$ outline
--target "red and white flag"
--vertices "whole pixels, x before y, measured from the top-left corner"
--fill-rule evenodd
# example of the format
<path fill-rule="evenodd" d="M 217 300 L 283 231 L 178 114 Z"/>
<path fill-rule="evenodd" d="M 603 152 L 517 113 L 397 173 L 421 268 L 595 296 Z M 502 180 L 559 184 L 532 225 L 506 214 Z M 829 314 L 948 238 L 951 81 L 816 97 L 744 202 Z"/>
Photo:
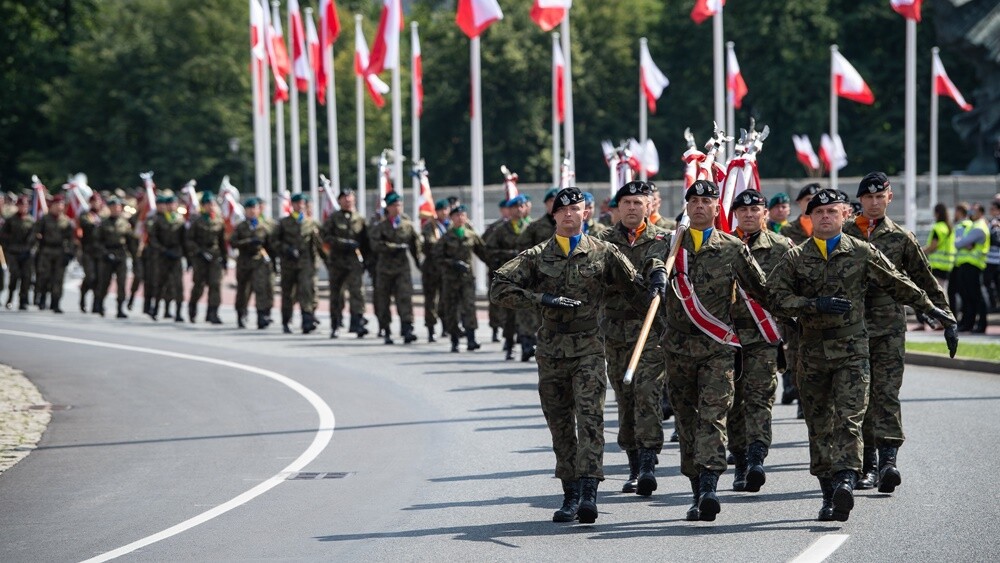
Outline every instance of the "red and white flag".
<path fill-rule="evenodd" d="M 640 50 L 640 76 L 641 86 L 646 98 L 648 108 L 650 112 L 655 113 L 656 109 L 656 102 L 662 94 L 663 90 L 669 85 L 669 80 L 656 65 L 653 61 L 649 52 L 647 44 L 643 43 Z"/>
<path fill-rule="evenodd" d="M 792 138 L 798 161 L 809 171 L 820 169 L 820 162 L 818 157 L 815 152 L 807 135 L 792 135 Z"/>
<path fill-rule="evenodd" d="M 250 39 L 252 54 L 257 60 L 262 61 L 266 59 L 266 50 L 264 42 L 264 12 L 257 0 L 249 0 L 250 28 Z"/>
<path fill-rule="evenodd" d="M 319 94 L 320 88 L 323 88 L 325 94 L 325 76 L 322 76 L 324 71 L 321 53 L 321 46 L 313 17 L 305 17 L 306 29 L 306 50 L 313 76 L 316 80 L 315 86 L 318 99 L 321 104 L 325 103 L 325 96 Z"/>
<path fill-rule="evenodd" d="M 416 96 L 415 94 L 416 113 L 418 118 L 422 116 L 423 108 L 423 96 L 424 96 L 422 76 L 422 53 L 419 41 L 418 33 L 414 30 L 413 38 L 414 42 L 412 46 L 412 79 L 414 83 Z"/>
<path fill-rule="evenodd" d="M 289 0 L 288 8 L 291 22 L 290 37 L 290 41 L 292 48 L 292 57 L 293 71 L 295 78 L 297 88 L 299 92 L 307 92 L 310 75 L 310 68 L 305 46 L 305 35 L 304 26 L 298 0 Z"/>
<path fill-rule="evenodd" d="M 833 52 L 833 78 L 837 95 L 863 104 L 870 105 L 874 103 L 874 95 L 859 73 L 839 52 Z"/>
<path fill-rule="evenodd" d="M 725 4 L 725 0 L 696 0 L 694 7 L 690 15 L 692 20 L 697 24 L 700 24 L 713 16 L 722 9 Z"/>
<path fill-rule="evenodd" d="M 742 100 L 748 92 L 748 88 L 742 76 L 739 64 L 734 51 L 730 50 L 727 54 L 727 85 L 728 93 L 732 100 L 734 109 L 740 109 L 742 106 Z"/>
<path fill-rule="evenodd" d="M 219 197 L 221 201 L 221 213 L 226 229 L 226 233 L 231 233 L 237 224 L 245 220 L 245 210 L 239 200 L 239 191 L 230 183 L 228 175 L 224 177 L 220 186 Z"/>
<path fill-rule="evenodd" d="M 424 221 L 435 217 L 435 206 L 426 168 L 422 168 L 417 172 L 419 176 L 420 189 L 418 213 L 420 221 Z"/>
<path fill-rule="evenodd" d="M 383 6 L 378 27 L 372 48 L 367 73 L 377 75 L 387 69 L 395 69 L 399 63 L 398 58 L 400 33 L 404 27 L 401 0 L 384 0 Z"/>
<path fill-rule="evenodd" d="M 321 0 L 319 19 L 318 45 L 317 49 L 318 59 L 313 62 L 314 72 L 316 79 L 316 93 L 318 101 L 322 105 L 326 104 L 327 85 L 328 79 L 332 72 L 328 65 L 332 64 L 332 46 L 340 34 L 340 24 L 334 0 Z"/>
<path fill-rule="evenodd" d="M 496 0 L 458 0 L 456 22 L 459 27 L 470 39 L 477 37 L 494 22 L 503 18 L 502 10 Z"/>
<path fill-rule="evenodd" d="M 544 31 L 550 31 L 561 24 L 572 5 L 572 0 L 534 0 L 530 13 L 532 20 Z"/>
<path fill-rule="evenodd" d="M 276 22 L 268 10 L 262 9 L 264 20 L 264 27 L 266 34 L 265 46 L 267 51 L 267 55 L 275 83 L 274 101 L 289 101 L 289 89 L 286 78 L 290 69 L 287 51 L 280 33 L 280 19 Z M 277 14 L 277 8 L 274 8 L 274 13 Z"/>
<path fill-rule="evenodd" d="M 974 107 L 967 102 L 948 76 L 945 70 L 938 54 L 934 52 L 932 67 L 932 77 L 936 94 L 951 97 L 965 111 L 971 111 Z"/>
<path fill-rule="evenodd" d="M 821 138 L 819 158 L 827 170 L 833 170 L 834 166 L 839 170 L 845 167 L 848 162 L 846 153 L 841 139 L 839 135 L 831 138 L 828 134 L 824 133 Z"/>
<path fill-rule="evenodd" d="M 377 76 L 368 72 L 369 64 L 369 53 L 367 44 L 362 33 L 357 33 L 355 43 L 355 57 L 354 61 L 355 71 L 357 75 L 365 79 L 367 89 L 377 107 L 380 108 L 384 107 L 385 103 L 383 95 L 390 91 L 390 87 Z"/>
<path fill-rule="evenodd" d="M 36 221 L 40 220 L 44 215 L 48 213 L 47 198 L 48 194 L 47 189 L 40 181 L 37 175 L 32 175 L 32 192 L 29 212 L 32 218 Z"/>
<path fill-rule="evenodd" d="M 557 111 L 557 118 L 559 123 L 564 123 L 565 117 L 565 91 L 564 80 L 565 60 L 561 48 L 558 44 L 554 44 L 553 55 L 553 69 L 555 74 L 556 88 L 556 98 L 555 103 Z"/>
<path fill-rule="evenodd" d="M 192 221 L 197 214 L 199 209 L 198 198 L 195 189 L 196 181 L 192 179 L 187 182 L 181 189 L 179 199 L 186 209 L 185 220 L 186 227 L 190 227 Z"/>
<path fill-rule="evenodd" d="M 921 4 L 922 0 L 890 0 L 890 4 L 893 10 L 905 18 L 920 22 L 921 18 Z"/>

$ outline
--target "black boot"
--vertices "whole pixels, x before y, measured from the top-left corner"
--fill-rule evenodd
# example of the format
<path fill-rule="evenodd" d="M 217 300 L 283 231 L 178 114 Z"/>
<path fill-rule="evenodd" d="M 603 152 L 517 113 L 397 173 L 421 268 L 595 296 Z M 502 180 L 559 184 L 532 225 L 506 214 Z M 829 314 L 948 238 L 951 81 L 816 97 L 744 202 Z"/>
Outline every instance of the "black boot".
<path fill-rule="evenodd" d="M 191 323 L 193 324 L 197 322 L 197 309 L 198 311 L 197 303 L 189 302 L 188 309 L 188 316 Z M 206 313 L 206 322 L 208 321 L 208 317 L 209 313 Z"/>
<path fill-rule="evenodd" d="M 597 499 L 598 479 L 591 477 L 585 477 L 580 479 L 580 502 L 578 512 L 579 522 L 585 524 L 590 524 L 595 522 L 598 516 Z"/>
<path fill-rule="evenodd" d="M 492 333 L 491 342 L 496 343 L 500 342 L 498 335 L 499 330 L 497 326 L 492 328 Z"/>
<path fill-rule="evenodd" d="M 331 327 L 330 339 L 335 339 L 339 337 L 339 328 L 337 324 L 333 324 L 332 329 Z"/>
<path fill-rule="evenodd" d="M 897 448 L 889 446 L 883 446 L 878 448 L 879 466 L 879 476 L 878 491 L 881 493 L 890 493 L 894 492 L 895 488 L 901 484 L 901 474 L 896 466 Z"/>
<path fill-rule="evenodd" d="M 303 334 L 308 334 L 314 331 L 318 327 L 319 323 L 315 317 L 313 313 L 302 313 L 302 328 Z"/>
<path fill-rule="evenodd" d="M 125 303 L 122 299 L 117 302 L 117 311 L 116 318 L 121 319 L 126 319 L 129 317 L 124 313 L 123 308 Z"/>
<path fill-rule="evenodd" d="M 92 306 L 93 311 L 92 312 L 99 315 L 99 316 L 104 317 L 105 315 L 105 310 L 103 302 L 96 300 L 95 296 L 95 300 Z"/>
<path fill-rule="evenodd" d="M 164 304 L 164 312 L 163 319 L 172 319 L 173 317 L 171 309 L 171 301 L 165 299 Z"/>
<path fill-rule="evenodd" d="M 829 478 L 820 477 L 819 480 L 822 493 L 822 505 L 818 515 L 818 521 L 834 521 L 833 495 L 833 489 L 834 491 L 833 481 Z"/>
<path fill-rule="evenodd" d="M 782 373 L 782 381 L 783 389 L 781 397 L 781 403 L 784 405 L 788 405 L 798 399 L 798 391 L 794 384 L 793 373 L 789 370 Z"/>
<path fill-rule="evenodd" d="M 412 323 L 402 323 L 401 329 L 401 333 L 404 340 L 404 344 L 410 344 L 419 338 L 413 332 L 414 328 Z"/>
<path fill-rule="evenodd" d="M 553 514 L 553 522 L 572 522 L 576 519 L 580 501 L 580 481 L 562 480 L 564 496 L 562 507 Z"/>
<path fill-rule="evenodd" d="M 51 309 L 54 313 L 61 314 L 63 313 L 63 311 L 60 307 L 60 301 L 57 299 L 53 298 L 51 304 Z"/>
<path fill-rule="evenodd" d="M 674 414 L 672 406 L 669 401 L 669 398 L 665 392 L 661 396 L 660 404 L 661 410 L 661 420 L 665 421 L 670 419 Z"/>
<path fill-rule="evenodd" d="M 632 493 L 636 492 L 638 483 L 639 467 L 639 450 L 626 450 L 629 467 L 629 476 L 622 488 L 622 493 Z"/>
<path fill-rule="evenodd" d="M 853 493 L 857 478 L 857 474 L 852 470 L 843 470 L 838 472 L 833 479 L 833 484 L 834 488 L 832 498 L 834 519 L 841 522 L 847 522 L 850 513 L 854 506 L 854 500 Z"/>
<path fill-rule="evenodd" d="M 247 310 L 236 309 L 237 319 L 237 324 L 238 328 L 242 329 L 246 328 L 246 324 Z M 260 321 L 260 315 L 258 312 L 258 325 Z"/>
<path fill-rule="evenodd" d="M 509 361 L 513 359 L 513 348 L 514 344 L 513 337 L 505 337 L 503 349 L 505 353 L 505 360 Z"/>
<path fill-rule="evenodd" d="M 521 336 L 521 361 L 526 362 L 535 355 L 535 338 L 530 336 Z"/>
<path fill-rule="evenodd" d="M 699 478 L 693 476 L 690 480 L 693 496 L 692 504 L 687 511 L 685 520 L 689 521 L 696 521 L 700 520 L 699 501 Z"/>
<path fill-rule="evenodd" d="M 362 338 L 370 332 L 366 327 L 367 321 L 361 313 L 357 315 L 352 315 L 352 321 L 356 318 L 357 328 L 356 332 L 357 338 Z"/>
<path fill-rule="evenodd" d="M 755 441 L 748 446 L 746 458 L 747 471 L 746 478 L 746 491 L 751 492 L 758 492 L 766 481 L 766 475 L 763 464 L 768 452 L 768 448 L 761 441 Z"/>
<path fill-rule="evenodd" d="M 282 315 L 282 319 L 283 333 L 286 334 L 291 334 L 292 332 L 289 325 L 291 321 L 291 314 L 286 315 L 283 311 Z"/>
<path fill-rule="evenodd" d="M 466 329 L 465 334 L 467 341 L 467 351 L 474 351 L 480 349 L 481 345 L 476 341 L 475 332 L 473 329 Z"/>
<path fill-rule="evenodd" d="M 855 488 L 858 490 L 867 490 L 878 486 L 879 482 L 878 459 L 878 449 L 873 445 L 865 445 L 863 452 L 862 474 L 861 479 L 858 480 Z"/>
<path fill-rule="evenodd" d="M 717 514 L 721 512 L 721 506 L 718 498 L 716 492 L 718 477 L 718 473 L 710 470 L 703 470 L 699 477 L 699 498 L 698 502 L 699 518 L 702 521 L 714 521 Z"/>
<path fill-rule="evenodd" d="M 669 438 L 669 442 L 674 443 L 678 443 L 679 441 L 679 436 L 677 432 L 676 425 L 672 432 L 670 437 Z"/>
<path fill-rule="evenodd" d="M 427 338 L 428 343 L 434 343 L 436 342 L 435 333 L 434 335 L 435 330 L 435 326 L 431 325 L 430 326 L 426 326 L 426 328 L 428 332 L 428 340 Z"/>
<path fill-rule="evenodd" d="M 128 299 L 127 304 L 127 308 L 130 312 L 133 308 L 133 307 L 135 299 L 135 293 L 131 293 Z"/>
<path fill-rule="evenodd" d="M 184 322 L 184 320 L 181 313 L 182 309 L 182 302 L 178 300 L 176 304 L 174 322 Z"/>
<path fill-rule="evenodd" d="M 460 337 L 457 335 L 451 335 L 451 342 L 452 346 L 451 348 L 451 352 L 456 353 L 460 352 L 459 347 L 460 341 Z"/>
<path fill-rule="evenodd" d="M 86 291 L 82 291 L 80 297 L 80 299 L 79 306 L 82 313 L 86 313 L 87 312 L 85 302 Z"/>
<path fill-rule="evenodd" d="M 389 345 L 395 344 L 391 337 L 391 332 L 390 328 L 386 327 L 384 329 L 384 344 Z"/>
<path fill-rule="evenodd" d="M 208 314 L 207 318 L 208 322 L 214 325 L 219 325 L 224 324 L 220 317 L 218 315 L 219 306 L 210 306 L 208 309 Z"/>
<path fill-rule="evenodd" d="M 797 404 L 797 409 L 796 418 L 800 420 L 804 420 L 805 418 L 802 406 L 801 400 L 799 400 Z"/>
<path fill-rule="evenodd" d="M 258 330 L 262 330 L 266 329 L 270 325 L 270 321 L 266 312 L 261 311 L 257 311 L 256 318 L 256 322 Z M 242 317 L 239 322 L 243 323 Z"/>
<path fill-rule="evenodd" d="M 646 448 L 641 448 L 638 450 L 639 458 L 639 469 L 636 493 L 641 496 L 650 496 L 657 488 L 657 482 L 655 476 L 655 467 L 657 459 L 656 451 Z"/>
<path fill-rule="evenodd" d="M 734 472 L 733 491 L 741 492 L 746 490 L 747 481 L 746 483 L 747 466 L 746 455 L 742 452 L 737 452 L 733 451 L 730 456 L 734 458 L 733 464 Z"/>
<path fill-rule="evenodd" d="M 154 300 L 148 297 L 144 298 L 143 313 L 151 317 L 155 322 L 158 312 L 158 300 Z"/>

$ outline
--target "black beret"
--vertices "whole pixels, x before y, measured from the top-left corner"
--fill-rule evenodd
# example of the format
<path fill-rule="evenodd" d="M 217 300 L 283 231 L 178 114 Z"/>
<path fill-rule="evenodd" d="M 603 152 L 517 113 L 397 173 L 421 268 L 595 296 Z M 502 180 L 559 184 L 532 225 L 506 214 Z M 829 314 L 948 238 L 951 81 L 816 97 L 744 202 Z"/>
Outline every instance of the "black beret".
<path fill-rule="evenodd" d="M 823 189 L 818 192 L 809 203 L 805 212 L 809 216 L 816 207 L 834 204 L 850 203 L 848 199 L 841 191 L 832 189 Z"/>
<path fill-rule="evenodd" d="M 619 200 L 625 196 L 647 196 L 651 194 L 651 191 L 649 183 L 641 181 L 631 181 L 622 186 L 616 193 L 614 197 L 615 200 Z"/>
<path fill-rule="evenodd" d="M 466 213 L 468 212 L 468 208 L 464 205 L 459 205 L 450 210 L 450 211 L 449 215 L 461 213 Z"/>
<path fill-rule="evenodd" d="M 797 202 L 808 196 L 814 196 L 822 189 L 819 183 L 810 183 L 803 187 L 799 192 L 796 198 L 796 202 Z"/>
<path fill-rule="evenodd" d="M 339 192 L 338 198 L 350 196 L 356 194 L 355 190 L 348 188 L 343 188 L 345 189 L 341 189 L 340 194 Z"/>
<path fill-rule="evenodd" d="M 882 172 L 876 171 L 870 173 L 863 177 L 859 184 L 856 198 L 866 194 L 873 194 L 883 192 L 890 188 L 890 183 L 887 176 Z"/>
<path fill-rule="evenodd" d="M 766 200 L 762 194 L 758 191 L 753 189 L 747 189 L 737 195 L 732 202 L 731 207 L 734 210 L 741 207 L 752 206 L 758 205 L 763 206 L 766 204 Z"/>
<path fill-rule="evenodd" d="M 584 203 L 585 199 L 581 191 L 575 187 L 562 188 L 556 195 L 552 207 L 552 211 L 553 215 L 560 207 L 571 205 L 578 203 Z"/>
<path fill-rule="evenodd" d="M 707 197 L 717 199 L 720 197 L 720 192 L 718 186 L 713 182 L 706 180 L 696 180 L 687 190 L 684 197 L 685 201 L 694 196 L 703 197 Z"/>

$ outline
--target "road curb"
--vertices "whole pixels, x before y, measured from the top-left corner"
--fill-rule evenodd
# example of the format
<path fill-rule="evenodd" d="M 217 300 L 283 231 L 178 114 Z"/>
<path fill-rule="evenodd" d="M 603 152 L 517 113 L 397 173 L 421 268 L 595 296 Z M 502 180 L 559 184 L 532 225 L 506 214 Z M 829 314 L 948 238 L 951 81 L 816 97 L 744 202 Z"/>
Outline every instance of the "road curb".
<path fill-rule="evenodd" d="M 967 359 L 963 359 L 959 358 L 953 359 L 945 355 L 929 353 L 907 351 L 905 354 L 905 363 L 913 365 L 970 371 L 976 371 L 996 375 L 1000 375 L 1000 362 L 994 362 L 985 360 Z"/>

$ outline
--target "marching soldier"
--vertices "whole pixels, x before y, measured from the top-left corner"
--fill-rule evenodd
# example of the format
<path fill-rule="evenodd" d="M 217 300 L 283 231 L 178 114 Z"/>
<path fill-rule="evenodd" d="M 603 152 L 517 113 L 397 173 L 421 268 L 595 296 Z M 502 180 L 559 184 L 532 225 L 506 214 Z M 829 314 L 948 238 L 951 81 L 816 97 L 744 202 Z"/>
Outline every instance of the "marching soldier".
<path fill-rule="evenodd" d="M 788 224 L 788 218 L 790 214 L 790 203 L 788 195 L 783 192 L 779 192 L 768 201 L 768 210 L 767 229 L 775 233 L 780 234 L 783 227 Z"/>
<path fill-rule="evenodd" d="M 278 251 L 281 262 L 281 290 L 282 302 L 281 309 L 283 330 L 286 334 L 291 332 L 289 325 L 291 321 L 294 303 L 298 302 L 302 317 L 302 332 L 307 335 L 317 328 L 319 323 L 315 316 L 316 300 L 316 258 L 327 258 L 323 248 L 320 227 L 307 213 L 309 198 L 305 193 L 296 193 L 291 198 L 292 213 L 280 219 L 274 229 L 273 246 Z"/>
<path fill-rule="evenodd" d="M 366 327 L 364 294 L 362 288 L 364 263 L 369 254 L 368 233 L 365 218 L 356 211 L 356 194 L 351 190 L 342 190 L 338 196 L 339 209 L 331 214 L 322 226 L 322 238 L 329 246 L 327 265 L 329 276 L 331 322 L 331 338 L 337 338 L 339 329 L 343 326 L 344 293 L 345 283 L 349 299 L 349 332 L 356 334 L 358 338 L 362 338 L 369 332 Z"/>
<path fill-rule="evenodd" d="M 468 225 L 467 208 L 463 205 L 459 205 L 450 211 L 451 225 L 443 237 L 434 245 L 430 259 L 437 263 L 441 269 L 441 293 L 444 312 L 443 319 L 451 338 L 452 352 L 459 352 L 460 335 L 464 333 L 467 340 L 467 350 L 471 352 L 480 348 L 475 337 L 475 332 L 478 327 L 476 312 L 475 278 L 472 267 L 473 253 L 485 263 L 489 263 L 485 243 Z M 459 323 L 465 331 L 459 332 Z"/>
<path fill-rule="evenodd" d="M 767 479 L 763 465 L 772 441 L 772 409 L 777 382 L 776 375 L 781 334 L 773 318 L 758 304 L 738 297 L 733 304 L 731 317 L 741 344 L 737 364 L 738 378 L 735 384 L 734 402 L 727 420 L 729 448 L 735 459 L 733 490 L 758 492 Z M 792 246 L 786 237 L 764 228 L 766 213 L 764 206 L 766 201 L 758 190 L 745 190 L 736 197 L 731 206 L 739 225 L 735 233 L 744 243 L 763 272 L 769 272 Z"/>
<path fill-rule="evenodd" d="M 490 267 L 493 273 L 519 253 L 519 237 L 530 222 L 528 215 L 530 207 L 528 196 L 520 194 L 507 201 L 509 219 L 491 232 L 488 237 L 484 237 L 488 255 L 490 259 Z M 515 312 L 506 308 L 500 308 L 499 313 L 501 327 L 503 332 L 505 359 L 509 360 L 513 359 L 513 352 L 514 340 L 517 333 Z"/>
<path fill-rule="evenodd" d="M 499 342 L 498 334 L 502 329 L 507 316 L 504 308 L 490 302 L 488 308 L 488 313 L 489 323 L 492 333 L 491 342 Z M 511 212 L 507 205 L 507 200 L 499 200 L 498 207 L 500 217 L 488 226 L 481 237 L 484 242 L 488 241 L 492 239 L 496 230 L 510 220 Z M 488 278 L 491 282 L 495 272 L 495 268 L 491 263 L 487 262 L 488 274 Z"/>
<path fill-rule="evenodd" d="M 149 249 L 153 256 L 157 292 L 151 307 L 150 316 L 155 320 L 158 313 L 159 303 L 162 299 L 165 305 L 164 318 L 171 318 L 171 303 L 176 301 L 176 308 L 173 314 L 174 322 L 184 322 L 181 312 L 183 297 L 183 268 L 182 259 L 185 254 L 185 241 L 186 231 L 184 219 L 177 212 L 177 197 L 171 194 L 163 196 L 164 209 L 162 213 L 158 211 L 149 230 Z"/>
<path fill-rule="evenodd" d="M 271 228 L 259 216 L 259 201 L 252 197 L 244 201 L 245 220 L 237 225 L 230 237 L 230 245 L 239 251 L 236 266 L 236 278 L 237 286 L 235 304 L 238 328 L 245 328 L 250 294 L 254 294 L 257 313 L 257 328 L 261 331 L 271 324 L 270 314 L 273 302 L 273 285 L 272 272 L 274 265 L 271 258 L 272 238 Z"/>
<path fill-rule="evenodd" d="M 896 465 L 896 455 L 904 440 L 899 393 L 903 381 L 906 320 L 904 307 L 886 292 L 878 288 L 871 288 L 865 295 L 865 324 L 868 331 L 870 382 L 869 401 L 862 428 L 864 446 L 861 478 L 857 484 L 857 489 L 868 489 L 878 486 L 881 493 L 891 493 L 902 481 Z M 844 232 L 867 242 L 882 253 L 897 269 L 925 291 L 936 307 L 951 314 L 946 297 L 930 270 L 930 266 L 914 235 L 886 217 L 887 208 L 894 196 L 887 176 L 881 172 L 871 172 L 862 179 L 857 194 L 864 212 L 843 227 Z"/>
<path fill-rule="evenodd" d="M 189 322 L 196 323 L 198 304 L 207 284 L 208 292 L 208 306 L 205 321 L 214 324 L 223 324 L 218 315 L 218 310 L 221 303 L 221 285 L 223 273 L 227 268 L 226 244 L 224 223 L 218 215 L 213 193 L 207 190 L 202 193 L 200 214 L 191 220 L 191 226 L 187 237 L 190 250 L 189 261 L 193 268 L 192 285 L 188 306 Z"/>
<path fill-rule="evenodd" d="M 608 226 L 601 224 L 596 220 L 594 198 L 592 194 L 588 192 L 584 192 L 585 202 L 585 210 L 587 214 L 587 218 L 584 224 L 584 233 L 592 236 L 599 237 L 604 232 L 609 230 Z"/>
<path fill-rule="evenodd" d="M 650 223 L 659 228 L 665 230 L 675 230 L 677 221 L 661 216 L 660 211 L 662 204 L 662 198 L 658 188 L 653 182 L 645 182 L 650 186 L 651 194 L 651 199 L 649 211 L 649 215 Z"/>
<path fill-rule="evenodd" d="M 36 274 L 36 296 L 39 300 L 39 309 L 46 309 L 46 297 L 51 295 L 51 309 L 54 313 L 61 314 L 60 302 L 62 294 L 65 270 L 66 266 L 72 261 L 76 251 L 75 230 L 72 223 L 64 214 L 64 197 L 60 195 L 54 197 L 49 205 L 49 212 L 33 225 L 39 249 L 37 257 Z"/>
<path fill-rule="evenodd" d="M 421 265 L 422 287 L 424 299 L 425 323 L 428 333 L 428 343 L 436 342 L 435 337 L 436 325 L 439 317 L 443 318 L 443 306 L 441 280 L 441 267 L 436 261 L 425 259 Z M 421 228 L 422 240 L 422 253 L 425 257 L 430 256 L 431 250 L 447 231 L 450 225 L 449 214 L 450 209 L 447 199 L 439 199 L 435 204 L 435 217 L 427 221 Z"/>
<path fill-rule="evenodd" d="M 79 305 L 81 312 L 86 313 L 85 299 L 88 292 L 93 292 L 92 313 L 104 316 L 103 303 L 97 300 L 98 270 L 102 257 L 98 250 L 96 242 L 96 233 L 102 222 L 101 212 L 103 200 L 99 194 L 95 193 L 89 199 L 90 208 L 79 218 L 80 247 L 79 262 L 85 274 L 80 289 L 80 298 Z"/>
<path fill-rule="evenodd" d="M 524 229 L 519 236 L 518 242 L 520 250 L 528 249 L 552 238 L 555 232 L 556 222 L 552 214 L 552 208 L 555 197 L 559 190 L 551 187 L 546 193 L 543 200 L 547 213 L 537 221 L 531 221 Z M 515 323 L 521 346 L 521 361 L 525 362 L 535 355 L 535 348 L 537 340 L 536 334 L 541 324 L 541 313 L 536 306 L 515 309 Z"/>
<path fill-rule="evenodd" d="M 853 492 L 862 463 L 862 439 L 861 426 L 868 403 L 869 365 L 869 343 L 865 320 L 865 300 L 871 286 L 878 286 L 895 300 L 912 306 L 949 326 L 945 334 L 952 355 L 957 344 L 954 319 L 949 313 L 934 306 L 926 294 L 889 262 L 883 254 L 866 242 L 841 234 L 848 201 L 835 190 L 826 189 L 817 193 L 805 211 L 812 219 L 813 237 L 784 255 L 767 279 L 771 307 L 776 314 L 797 318 L 801 329 L 798 376 L 799 391 L 810 438 L 810 472 L 819 479 L 823 500 L 818 519 L 822 521 L 847 521 L 854 504 Z"/>
<path fill-rule="evenodd" d="M 16 205 L 16 212 L 5 220 L 0 228 L 0 244 L 5 254 L 9 272 L 8 293 L 6 304 L 7 309 L 11 309 L 14 295 L 18 293 L 18 310 L 27 310 L 29 301 L 28 294 L 32 277 L 33 256 L 36 244 L 34 229 L 35 221 L 28 212 L 30 199 L 27 195 L 22 195 L 17 198 Z"/>
<path fill-rule="evenodd" d="M 98 282 L 95 291 L 95 306 L 104 312 L 104 300 L 108 293 L 112 276 L 115 278 L 117 297 L 117 311 L 116 318 L 123 319 L 128 318 L 122 309 L 125 303 L 128 267 L 127 256 L 137 243 L 130 222 L 122 216 L 123 205 L 119 198 L 113 196 L 106 201 L 110 215 L 99 224 L 95 236 L 95 242 L 98 259 Z"/>
<path fill-rule="evenodd" d="M 618 444 L 627 454 L 630 472 L 622 492 L 633 492 L 642 496 L 649 496 L 656 490 L 655 465 L 664 441 L 660 403 L 664 380 L 664 357 L 661 342 L 663 331 L 662 317 L 655 322 L 643 346 L 643 352 L 631 384 L 624 384 L 624 377 L 644 321 L 644 313 L 636 310 L 630 302 L 633 293 L 612 289 L 607 293 L 601 326 L 604 335 L 609 377 L 618 405 Z M 632 181 L 620 188 L 615 196 L 621 213 L 621 221 L 596 237 L 613 244 L 650 283 L 661 294 L 666 288 L 667 278 L 663 259 L 669 252 L 665 232 L 654 226 L 646 216 L 652 195 L 648 182 Z"/>
<path fill-rule="evenodd" d="M 412 295 L 413 291 L 410 266 L 407 251 L 412 255 L 417 265 L 421 266 L 422 256 L 420 245 L 420 234 L 409 219 L 402 214 L 402 198 L 393 191 L 384 197 L 386 218 L 370 231 L 371 248 L 378 256 L 376 268 L 374 303 L 379 322 L 384 329 L 384 344 L 395 344 L 391 337 L 391 323 L 390 300 L 394 298 L 401 325 L 401 334 L 404 339 L 404 343 L 409 344 L 417 339 L 413 332 L 414 315 L 412 305 Z"/>

